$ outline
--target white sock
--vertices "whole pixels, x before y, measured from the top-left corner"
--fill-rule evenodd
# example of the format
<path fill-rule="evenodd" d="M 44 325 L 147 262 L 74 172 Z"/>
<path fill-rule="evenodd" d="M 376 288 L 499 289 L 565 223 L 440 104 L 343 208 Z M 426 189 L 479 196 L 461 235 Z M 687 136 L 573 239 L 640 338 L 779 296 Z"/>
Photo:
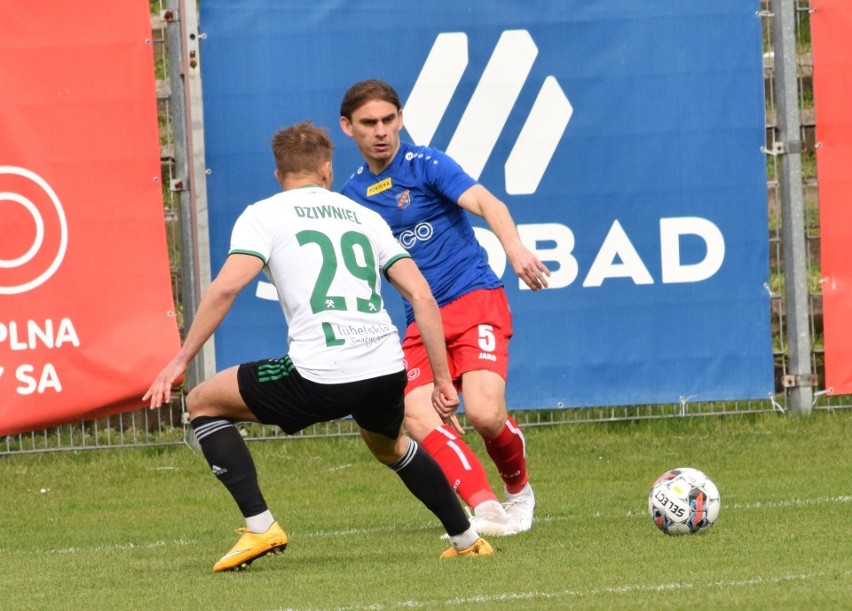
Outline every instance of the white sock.
<path fill-rule="evenodd" d="M 458 551 L 466 549 L 473 545 L 480 537 L 474 528 L 470 527 L 467 531 L 458 535 L 449 537 L 454 548 Z"/>
<path fill-rule="evenodd" d="M 268 509 L 262 513 L 254 516 L 246 517 L 246 526 L 249 532 L 256 533 L 265 533 L 271 526 L 275 520 L 270 511 Z"/>

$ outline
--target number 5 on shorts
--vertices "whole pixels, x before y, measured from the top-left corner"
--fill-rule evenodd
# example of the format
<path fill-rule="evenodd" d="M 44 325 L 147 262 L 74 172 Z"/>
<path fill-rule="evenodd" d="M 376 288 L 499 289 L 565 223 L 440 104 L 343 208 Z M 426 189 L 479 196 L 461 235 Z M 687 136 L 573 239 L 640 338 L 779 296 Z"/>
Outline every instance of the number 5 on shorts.
<path fill-rule="evenodd" d="M 492 325 L 480 324 L 478 327 L 478 333 L 479 339 L 478 341 L 480 349 L 485 352 L 493 352 L 496 347 L 496 340 L 494 334 Z"/>

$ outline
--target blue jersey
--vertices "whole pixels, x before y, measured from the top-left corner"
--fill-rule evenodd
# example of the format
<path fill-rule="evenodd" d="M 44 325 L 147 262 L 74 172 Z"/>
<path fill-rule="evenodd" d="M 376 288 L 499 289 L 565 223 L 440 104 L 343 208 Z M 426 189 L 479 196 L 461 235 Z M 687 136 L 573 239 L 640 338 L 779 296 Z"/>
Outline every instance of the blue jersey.
<path fill-rule="evenodd" d="M 394 236 L 413 258 L 426 279 L 440 307 L 473 290 L 498 288 L 503 284 L 488 264 L 486 252 L 477 241 L 465 210 L 457 204 L 458 198 L 476 183 L 454 160 L 439 150 L 402 142 L 393 162 L 378 175 L 372 173 L 366 163 L 360 167 L 343 186 L 341 193 L 379 213 L 390 226 Z M 407 322 L 413 322 L 413 309 L 405 302 Z"/>

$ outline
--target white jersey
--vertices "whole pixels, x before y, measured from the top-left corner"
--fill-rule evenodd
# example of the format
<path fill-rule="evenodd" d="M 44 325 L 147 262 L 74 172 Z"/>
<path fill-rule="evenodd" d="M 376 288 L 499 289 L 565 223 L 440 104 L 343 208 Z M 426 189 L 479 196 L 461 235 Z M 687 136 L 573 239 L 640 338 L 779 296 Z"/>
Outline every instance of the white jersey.
<path fill-rule="evenodd" d="M 288 353 L 302 377 L 318 383 L 344 383 L 403 371 L 403 356 L 398 333 L 383 305 L 380 291 L 382 271 L 396 261 L 409 255 L 396 241 L 385 221 L 377 214 L 341 195 L 319 187 L 312 186 L 282 192 L 247 207 L 234 225 L 229 254 L 246 254 L 258 256 L 265 262 L 264 272 L 277 289 L 280 303 L 289 329 Z"/>

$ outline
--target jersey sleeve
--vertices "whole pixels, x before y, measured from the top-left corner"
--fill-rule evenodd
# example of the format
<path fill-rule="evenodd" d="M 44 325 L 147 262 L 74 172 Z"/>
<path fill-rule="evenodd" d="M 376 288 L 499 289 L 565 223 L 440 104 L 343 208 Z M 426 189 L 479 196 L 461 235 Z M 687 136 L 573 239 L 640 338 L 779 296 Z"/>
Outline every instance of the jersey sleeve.
<path fill-rule="evenodd" d="M 437 191 L 453 202 L 457 203 L 460 196 L 478 182 L 467 174 L 455 160 L 444 153 L 433 149 L 430 159 L 426 160 L 425 174 L 428 180 Z"/>
<path fill-rule="evenodd" d="M 232 231 L 229 254 L 247 254 L 259 257 L 264 263 L 268 262 L 271 251 L 271 236 L 267 227 L 258 216 L 254 206 L 249 206 L 238 218 Z"/>

